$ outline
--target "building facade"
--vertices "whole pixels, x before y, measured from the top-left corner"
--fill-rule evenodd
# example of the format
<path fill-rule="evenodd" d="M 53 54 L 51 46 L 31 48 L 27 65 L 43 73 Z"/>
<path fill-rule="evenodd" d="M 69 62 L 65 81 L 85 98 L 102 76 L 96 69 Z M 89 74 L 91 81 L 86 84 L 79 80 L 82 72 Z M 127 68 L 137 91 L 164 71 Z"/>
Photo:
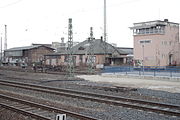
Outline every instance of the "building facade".
<path fill-rule="evenodd" d="M 105 64 L 105 60 L 107 65 L 120 65 L 127 64 L 128 60 L 132 58 L 133 57 L 127 55 L 132 54 L 133 49 L 131 48 L 117 48 L 113 46 L 110 44 L 106 43 L 107 47 L 107 50 L 105 54 L 104 45 L 104 41 L 100 39 L 95 39 L 93 43 L 94 62 L 94 66 L 99 65 Z M 72 47 L 73 55 L 73 61 L 75 66 L 87 66 L 87 65 L 89 61 L 89 54 L 88 52 L 90 48 L 90 44 L 88 40 L 86 40 Z M 53 66 L 62 65 L 67 65 L 67 52 L 66 50 L 55 53 L 45 55 L 45 64 L 48 65 L 55 65 Z"/>
<path fill-rule="evenodd" d="M 54 52 L 54 49 L 53 48 L 42 45 L 31 45 L 33 46 L 19 47 L 11 48 L 4 51 L 5 63 L 16 64 L 21 63 L 25 63 L 29 65 L 30 65 L 35 62 L 40 62 L 44 60 L 44 56 L 45 54 L 49 54 Z"/>
<path fill-rule="evenodd" d="M 136 66 L 169 66 L 176 65 L 180 64 L 180 50 L 179 31 L 179 24 L 177 23 L 169 22 L 167 18 L 163 21 L 158 20 L 154 21 L 142 22 L 138 23 L 134 23 L 134 26 L 129 28 L 133 30 L 134 42 L 134 62 Z"/>

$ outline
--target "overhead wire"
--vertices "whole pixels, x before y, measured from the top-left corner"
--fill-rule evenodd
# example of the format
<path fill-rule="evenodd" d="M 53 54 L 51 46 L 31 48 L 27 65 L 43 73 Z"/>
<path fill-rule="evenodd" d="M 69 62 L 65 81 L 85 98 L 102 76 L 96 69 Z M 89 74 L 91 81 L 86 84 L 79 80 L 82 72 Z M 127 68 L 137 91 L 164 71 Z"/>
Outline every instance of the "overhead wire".
<path fill-rule="evenodd" d="M 1 6 L 0 4 L 0 8 L 5 8 L 16 4 L 24 0 L 16 0 L 16 1 L 9 3 L 6 4 Z"/>

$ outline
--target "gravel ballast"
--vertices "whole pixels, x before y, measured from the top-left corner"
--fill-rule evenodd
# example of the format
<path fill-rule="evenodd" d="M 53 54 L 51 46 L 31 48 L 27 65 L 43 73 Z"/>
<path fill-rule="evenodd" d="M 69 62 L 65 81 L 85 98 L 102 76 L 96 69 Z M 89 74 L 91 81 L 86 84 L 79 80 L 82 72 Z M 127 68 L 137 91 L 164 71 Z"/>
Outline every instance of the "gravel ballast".
<path fill-rule="evenodd" d="M 77 79 L 65 79 L 65 77 L 61 75 L 57 75 L 37 73 L 14 72 L 8 71 L 1 71 L 0 79 L 7 80 L 17 81 L 26 83 L 30 83 L 42 85 L 51 86 L 62 88 L 66 88 L 76 90 L 92 92 L 97 93 L 101 93 L 111 95 L 121 96 L 148 100 L 155 101 L 163 102 L 167 103 L 176 104 L 180 105 L 180 94 L 178 93 L 174 93 L 163 91 L 153 90 L 142 88 L 138 88 L 126 87 L 122 86 L 118 90 L 110 89 L 106 89 L 103 87 L 108 87 L 112 88 L 116 87 L 114 84 L 106 83 L 93 82 L 84 80 L 79 78 Z M 53 95 L 47 94 L 49 93 L 35 92 L 30 90 L 26 90 L 0 85 L 0 89 L 4 91 L 9 91 L 13 93 L 17 93 L 21 96 L 27 95 L 28 97 L 32 96 L 40 100 L 37 101 L 45 100 L 53 102 L 56 104 L 61 105 L 65 110 L 69 107 L 74 108 L 74 110 L 79 112 L 80 113 L 95 117 L 100 118 L 104 120 L 121 120 L 119 119 L 126 120 L 162 120 L 177 120 L 180 118 L 164 115 L 162 115 L 155 113 L 143 111 L 139 111 L 135 109 L 131 109 L 118 106 L 104 104 L 95 102 L 66 97 L 62 96 Z M 26 118 L 24 119 L 28 119 L 30 118 Z"/>

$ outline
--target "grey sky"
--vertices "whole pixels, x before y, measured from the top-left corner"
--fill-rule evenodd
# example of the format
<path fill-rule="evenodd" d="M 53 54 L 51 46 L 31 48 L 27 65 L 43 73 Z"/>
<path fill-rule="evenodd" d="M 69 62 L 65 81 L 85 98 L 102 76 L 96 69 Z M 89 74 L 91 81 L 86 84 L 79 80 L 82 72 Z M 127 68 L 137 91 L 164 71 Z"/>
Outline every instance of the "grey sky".
<path fill-rule="evenodd" d="M 0 0 L 0 33 L 4 34 L 4 24 L 6 24 L 8 29 L 8 48 L 20 46 L 27 46 L 33 43 L 50 43 L 58 41 L 60 42 L 60 37 L 64 37 L 67 42 L 67 34 L 68 18 L 73 18 L 73 23 L 74 41 L 82 41 L 86 39 L 89 35 L 91 25 L 94 29 L 94 36 L 99 39 L 103 34 L 103 0 Z M 134 22 L 141 22 L 145 21 L 169 19 L 169 21 L 180 23 L 180 16 L 177 14 L 180 10 L 179 4 L 179 0 L 107 0 L 107 30 L 108 42 L 115 43 L 119 46 L 124 47 L 133 47 L 132 31 L 128 28 L 133 25 Z"/>

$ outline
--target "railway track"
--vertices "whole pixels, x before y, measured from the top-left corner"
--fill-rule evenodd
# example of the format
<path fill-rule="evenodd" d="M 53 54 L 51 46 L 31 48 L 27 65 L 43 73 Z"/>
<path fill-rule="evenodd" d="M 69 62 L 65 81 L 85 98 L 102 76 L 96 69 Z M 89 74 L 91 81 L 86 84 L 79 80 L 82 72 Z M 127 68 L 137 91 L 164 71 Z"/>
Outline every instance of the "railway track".
<path fill-rule="evenodd" d="M 149 101 L 136 99 L 121 97 L 114 96 L 110 95 L 99 94 L 95 93 L 78 91 L 67 89 L 62 89 L 53 87 L 49 87 L 40 85 L 31 84 L 16 82 L 0 80 L 0 84 L 3 85 L 15 87 L 19 87 L 19 88 L 32 90 L 49 93 L 52 94 L 61 95 L 69 97 L 77 98 L 87 100 L 89 100 L 102 103 L 111 104 L 113 105 L 126 107 L 136 109 L 145 111 L 149 111 L 167 115 L 180 117 L 180 107 L 179 105 L 169 104 L 162 103 Z"/>
<path fill-rule="evenodd" d="M 39 120 L 55 120 L 56 115 L 59 114 L 65 114 L 68 116 L 66 117 L 71 117 L 71 119 L 76 118 L 76 119 L 85 120 L 99 120 L 99 119 L 88 116 L 83 115 L 78 113 L 73 112 L 61 109 L 49 106 L 37 103 L 25 100 L 13 97 L 1 94 L 0 95 L 0 99 L 1 101 L 0 106 L 22 114 L 30 117 L 35 118 Z"/>

